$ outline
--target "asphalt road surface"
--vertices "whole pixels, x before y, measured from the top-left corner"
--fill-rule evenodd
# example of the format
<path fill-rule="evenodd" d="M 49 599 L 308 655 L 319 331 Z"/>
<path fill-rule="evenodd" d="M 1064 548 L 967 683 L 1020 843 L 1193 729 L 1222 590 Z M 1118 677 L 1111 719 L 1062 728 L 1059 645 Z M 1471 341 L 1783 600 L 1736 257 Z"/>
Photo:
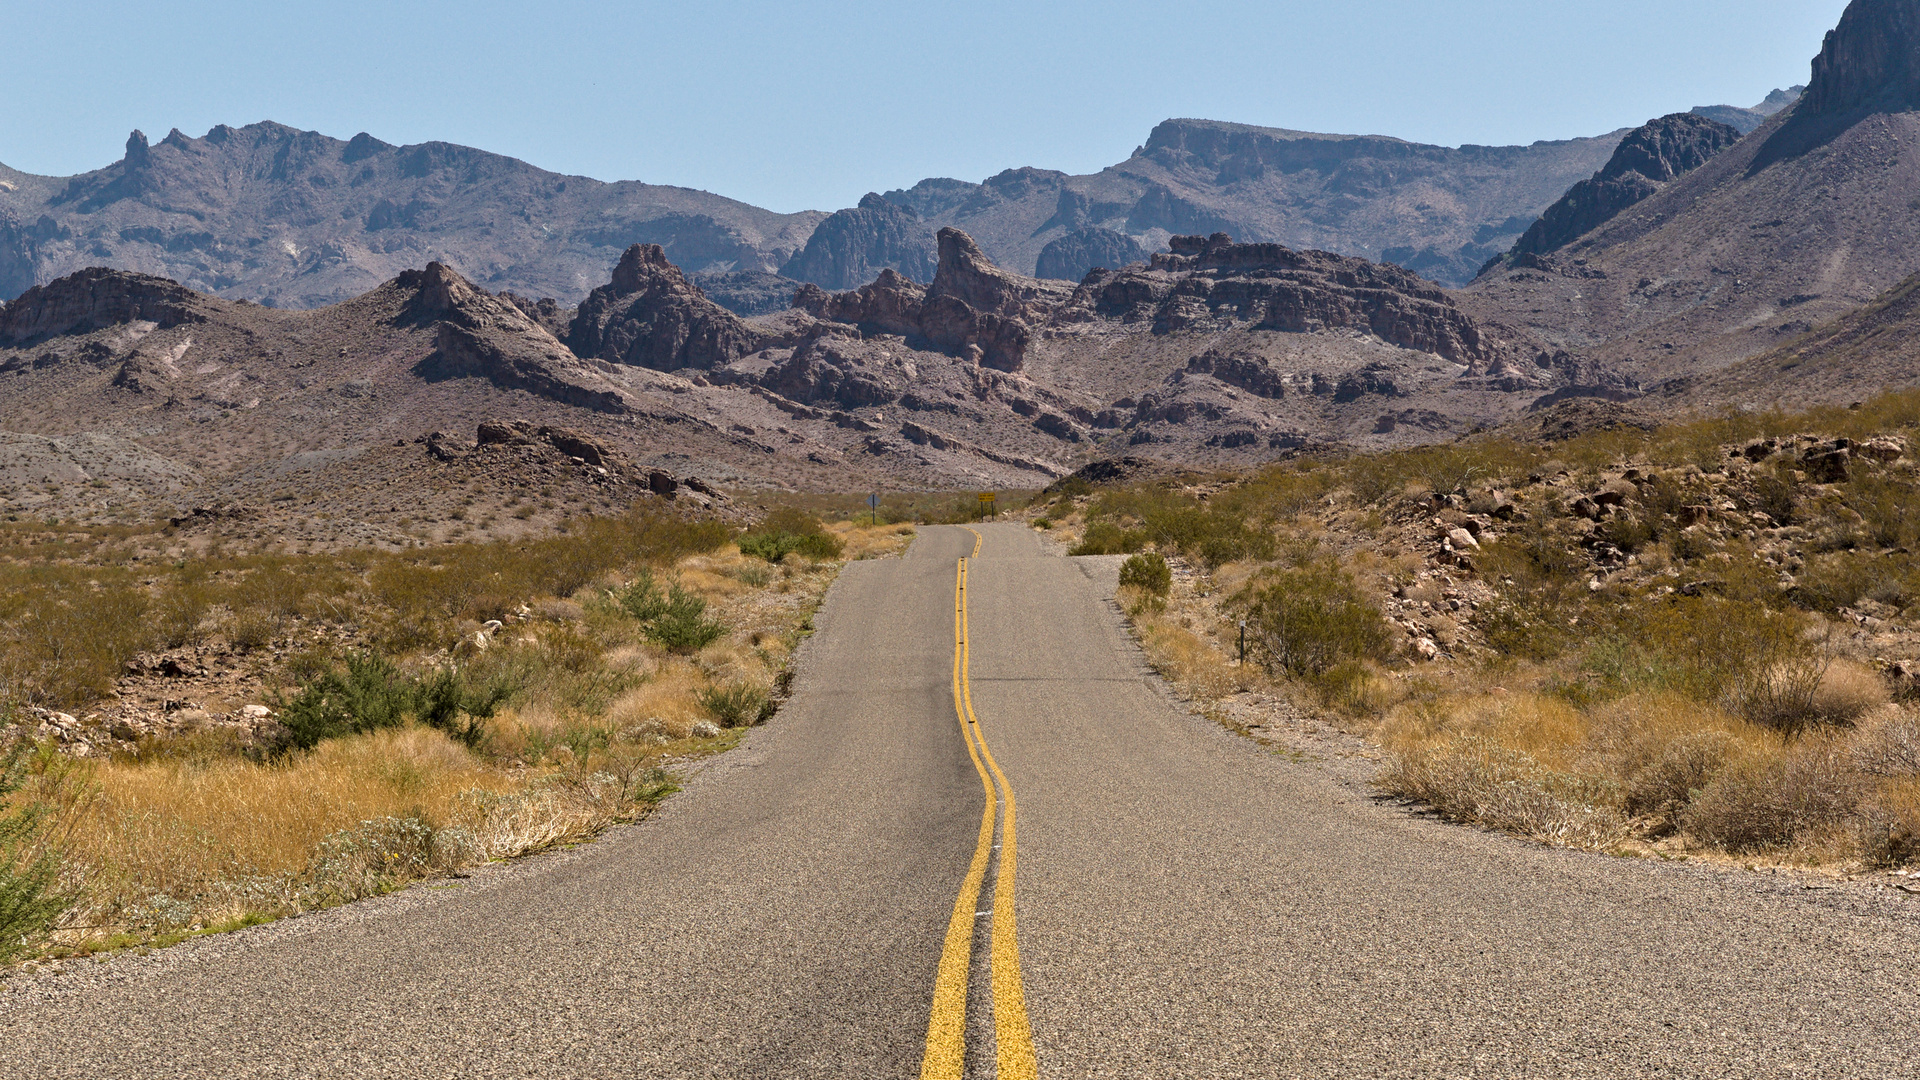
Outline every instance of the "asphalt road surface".
<path fill-rule="evenodd" d="M 933 1006 L 942 969 L 963 984 L 959 1064 L 968 1076 L 1021 1074 L 1020 1009 L 1041 1077 L 1879 1077 L 1920 1075 L 1920 900 L 1887 890 L 1812 891 L 1782 879 L 1559 852 L 1410 815 L 1187 714 L 1155 686 L 1110 603 L 1112 563 L 1051 556 L 1021 527 L 996 525 L 967 564 L 964 614 L 957 570 L 977 539 L 962 528 L 927 528 L 905 559 L 852 564 L 830 594 L 786 709 L 647 820 L 590 846 L 280 924 L 12 981 L 0 998 L 0 1077 L 757 1077 L 912 1078 L 953 1064 L 928 1048 L 953 1036 Z M 1007 798 L 1015 796 L 1018 863 L 1008 868 Z"/>

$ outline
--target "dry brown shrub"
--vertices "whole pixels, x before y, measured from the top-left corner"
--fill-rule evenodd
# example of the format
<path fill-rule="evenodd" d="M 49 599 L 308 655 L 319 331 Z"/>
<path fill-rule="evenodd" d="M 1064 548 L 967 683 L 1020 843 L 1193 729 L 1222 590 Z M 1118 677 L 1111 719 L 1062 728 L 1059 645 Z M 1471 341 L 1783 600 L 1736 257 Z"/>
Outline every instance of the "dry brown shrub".
<path fill-rule="evenodd" d="M 1134 615 L 1143 649 L 1154 669 L 1170 680 L 1180 684 L 1199 700 L 1217 700 L 1250 688 L 1256 680 L 1252 666 L 1241 668 L 1230 663 L 1227 657 L 1198 634 L 1163 614 L 1142 606 Z"/>
<path fill-rule="evenodd" d="M 1864 801 L 1860 813 L 1858 843 L 1861 856 L 1874 865 L 1893 867 L 1920 863 L 1920 777 L 1884 783 Z"/>
<path fill-rule="evenodd" d="M 1808 736 L 1783 746 L 1775 753 L 1750 753 L 1729 763 L 1693 801 L 1681 819 L 1684 830 L 1700 842 L 1734 853 L 1776 851 L 1818 841 L 1850 823 L 1868 788 L 1852 768 L 1842 741 L 1830 736 Z"/>
<path fill-rule="evenodd" d="M 706 718 L 695 696 L 707 681 L 691 662 L 673 660 L 663 664 L 653 679 L 617 698 L 609 710 L 606 720 L 614 729 L 634 736 L 663 735 L 675 739 L 688 737 L 694 724 Z"/>
<path fill-rule="evenodd" d="M 1819 723 L 1837 726 L 1850 726 L 1891 701 L 1891 693 L 1885 679 L 1870 668 L 1848 661 L 1835 661 L 1826 670 L 1811 698 L 1810 706 Z"/>
<path fill-rule="evenodd" d="M 1728 763 L 1751 750 L 1776 746 L 1778 737 L 1713 707 L 1670 692 L 1633 695 L 1596 708 L 1591 715 L 1590 753 L 1595 764 L 1625 784 L 1624 810 L 1635 817 L 1653 815 L 1662 818 L 1669 829 L 1695 796 Z"/>
<path fill-rule="evenodd" d="M 1450 820 L 1477 824 L 1561 845 L 1581 847 L 1601 847 L 1621 837 L 1625 823 L 1612 804 L 1618 796 L 1602 778 L 1549 769 L 1530 756 L 1487 737 L 1465 737 L 1441 744 L 1418 747 L 1395 754 L 1378 781 L 1389 792 L 1426 803 Z"/>
<path fill-rule="evenodd" d="M 1855 766 L 1868 775 L 1891 778 L 1920 778 L 1920 714 L 1906 710 L 1882 710 L 1869 722 L 1862 725 L 1852 740 L 1851 753 Z"/>

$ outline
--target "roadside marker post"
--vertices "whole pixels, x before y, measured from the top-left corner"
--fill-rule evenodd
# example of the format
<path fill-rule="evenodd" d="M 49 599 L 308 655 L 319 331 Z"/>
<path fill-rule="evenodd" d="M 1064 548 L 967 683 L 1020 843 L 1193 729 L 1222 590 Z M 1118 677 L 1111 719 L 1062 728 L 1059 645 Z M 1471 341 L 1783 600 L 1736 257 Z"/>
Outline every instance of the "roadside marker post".
<path fill-rule="evenodd" d="M 879 504 L 880 498 L 877 493 L 870 494 L 867 500 L 872 516 L 869 524 L 877 526 L 877 508 Z"/>
<path fill-rule="evenodd" d="M 1246 656 L 1246 630 L 1247 624 L 1245 618 L 1238 621 L 1239 639 L 1239 664 L 1244 667 Z"/>

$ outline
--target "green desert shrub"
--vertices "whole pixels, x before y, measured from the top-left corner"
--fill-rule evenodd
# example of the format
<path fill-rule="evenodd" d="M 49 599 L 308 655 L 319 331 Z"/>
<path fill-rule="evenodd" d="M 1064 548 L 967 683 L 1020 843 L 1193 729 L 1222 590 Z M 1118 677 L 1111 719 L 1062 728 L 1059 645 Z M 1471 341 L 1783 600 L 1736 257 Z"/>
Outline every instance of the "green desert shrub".
<path fill-rule="evenodd" d="M 1361 593 L 1350 575 L 1331 564 L 1287 569 L 1266 574 L 1234 596 L 1228 605 L 1246 618 L 1248 640 L 1274 672 L 1314 681 L 1336 672 L 1351 672 L 1356 662 L 1384 657 L 1390 640 L 1380 610 Z"/>
<path fill-rule="evenodd" d="M 762 722 L 771 714 L 770 699 L 764 690 L 746 683 L 733 683 L 725 686 L 713 686 L 701 690 L 698 695 L 699 704 L 723 727 L 732 728 L 743 727 Z"/>
<path fill-rule="evenodd" d="M 1119 576 L 1119 584 L 1123 587 L 1137 588 L 1153 596 L 1166 597 L 1170 591 L 1172 578 L 1171 570 L 1163 556 L 1153 552 L 1147 552 L 1131 556 L 1123 563 Z"/>
<path fill-rule="evenodd" d="M 490 718 L 512 693 L 511 685 L 503 681 L 473 682 L 459 669 L 445 667 L 419 678 L 406 675 L 388 659 L 375 653 L 352 653 L 340 667 L 331 668 L 303 684 L 293 696 L 276 700 L 278 714 L 292 748 L 311 749 L 324 739 L 394 727 L 412 719 L 445 732 L 470 747 L 478 744 L 484 734 L 483 720 Z"/>
<path fill-rule="evenodd" d="M 30 774 L 28 755 L 30 744 L 21 738 L 0 761 L 0 964 L 11 960 L 44 937 L 68 902 L 58 886 L 60 865 L 58 853 L 45 843 L 49 822 L 47 807 L 24 798 L 21 792 Z"/>
<path fill-rule="evenodd" d="M 1069 554 L 1075 556 L 1129 554 L 1138 553 L 1147 541 L 1144 531 L 1122 529 L 1119 525 L 1109 521 L 1095 521 L 1089 525 L 1080 543 L 1070 549 Z"/>
<path fill-rule="evenodd" d="M 811 514 L 792 508 L 781 508 L 770 513 L 755 530 L 741 536 L 738 545 L 743 555 L 779 564 L 791 553 L 817 560 L 837 559 L 845 547 L 839 539 L 827 533 L 819 520 Z"/>

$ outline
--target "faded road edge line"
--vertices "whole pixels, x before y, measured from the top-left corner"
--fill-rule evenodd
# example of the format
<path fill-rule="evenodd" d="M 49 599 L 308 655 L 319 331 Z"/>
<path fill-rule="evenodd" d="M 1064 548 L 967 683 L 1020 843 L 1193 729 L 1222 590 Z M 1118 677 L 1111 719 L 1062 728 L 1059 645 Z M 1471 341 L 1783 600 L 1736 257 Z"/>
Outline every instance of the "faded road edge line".
<path fill-rule="evenodd" d="M 965 564 L 962 560 L 956 572 L 955 615 L 955 641 L 952 684 L 956 716 L 985 793 L 985 805 L 978 843 L 953 911 L 937 973 L 921 1075 L 922 1080 L 962 1080 L 965 1058 L 966 1010 L 972 942 L 980 893 L 992 848 L 997 800 L 992 780 L 966 730 L 968 720 L 965 708 L 964 669 L 967 627 L 964 602 Z"/>
<path fill-rule="evenodd" d="M 962 562 L 961 615 L 963 648 L 960 681 L 966 713 L 967 727 L 1005 797 L 1005 807 L 1001 835 L 1002 845 L 997 869 L 991 932 L 990 961 L 999 1080 L 1036 1080 L 1038 1072 L 1029 1019 L 1027 1015 L 1018 946 L 1015 895 L 1017 858 L 1016 829 L 1016 801 L 1012 786 L 992 756 L 971 702 L 970 639 L 965 583 L 967 566 Z"/>

